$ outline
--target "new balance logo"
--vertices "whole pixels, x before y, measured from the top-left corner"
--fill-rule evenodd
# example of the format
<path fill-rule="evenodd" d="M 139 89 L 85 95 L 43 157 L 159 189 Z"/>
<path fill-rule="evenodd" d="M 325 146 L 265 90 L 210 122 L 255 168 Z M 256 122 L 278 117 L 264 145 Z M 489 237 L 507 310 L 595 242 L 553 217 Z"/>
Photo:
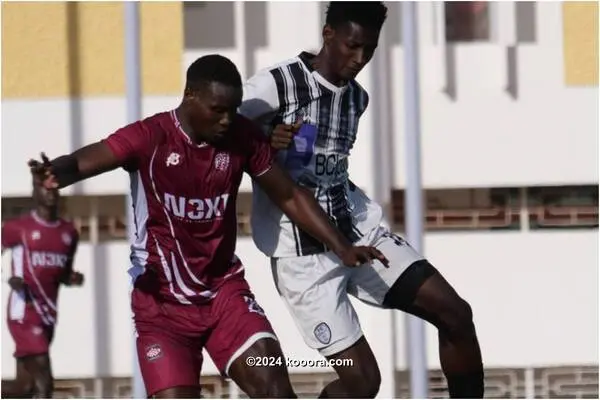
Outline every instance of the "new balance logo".
<path fill-rule="evenodd" d="M 172 152 L 168 157 L 166 161 L 166 165 L 167 167 L 172 165 L 174 166 L 179 164 L 180 160 L 180 155 L 176 153 Z"/>

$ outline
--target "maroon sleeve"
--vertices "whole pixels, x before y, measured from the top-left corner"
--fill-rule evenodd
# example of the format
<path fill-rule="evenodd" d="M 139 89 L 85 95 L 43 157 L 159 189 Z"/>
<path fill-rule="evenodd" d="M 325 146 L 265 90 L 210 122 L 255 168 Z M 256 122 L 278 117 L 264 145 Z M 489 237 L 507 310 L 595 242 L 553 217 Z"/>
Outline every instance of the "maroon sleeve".
<path fill-rule="evenodd" d="M 128 169 L 136 167 L 140 159 L 147 155 L 152 147 L 151 133 L 143 121 L 138 121 L 119 129 L 102 141 L 111 149 L 114 154 L 122 163 Z"/>
<path fill-rule="evenodd" d="M 14 247 L 20 244 L 21 241 L 20 230 L 18 227 L 17 221 L 13 220 L 4 222 L 2 225 L 1 238 L 1 246 L 3 250 L 5 249 Z"/>
<path fill-rule="evenodd" d="M 246 151 L 248 155 L 245 170 L 250 176 L 255 177 L 262 175 L 270 169 L 274 161 L 275 153 L 274 149 L 270 146 L 269 138 L 264 135 L 254 123 L 244 118 L 243 125 L 242 134 L 245 138 L 244 142 L 246 146 Z"/>

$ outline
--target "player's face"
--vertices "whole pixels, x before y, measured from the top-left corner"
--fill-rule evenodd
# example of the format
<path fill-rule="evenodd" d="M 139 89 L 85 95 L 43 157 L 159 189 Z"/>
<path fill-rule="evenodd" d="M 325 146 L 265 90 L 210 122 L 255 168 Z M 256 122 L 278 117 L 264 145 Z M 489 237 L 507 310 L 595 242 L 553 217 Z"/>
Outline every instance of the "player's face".
<path fill-rule="evenodd" d="M 215 143 L 224 138 L 233 121 L 242 100 L 242 88 L 227 85 L 215 82 L 211 82 L 201 91 L 191 96 L 189 103 L 190 121 L 191 126 L 197 136 L 208 143 Z"/>
<path fill-rule="evenodd" d="M 48 189 L 44 187 L 35 185 L 34 190 L 34 197 L 37 203 L 38 204 L 45 207 L 55 207 L 58 205 L 59 197 L 59 193 L 57 189 Z"/>
<path fill-rule="evenodd" d="M 326 26 L 323 31 L 324 42 L 327 47 L 333 74 L 334 73 L 344 80 L 350 80 L 355 78 L 358 74 L 371 59 L 378 44 L 379 31 L 372 28 L 366 28 L 350 21 L 336 29 Z"/>

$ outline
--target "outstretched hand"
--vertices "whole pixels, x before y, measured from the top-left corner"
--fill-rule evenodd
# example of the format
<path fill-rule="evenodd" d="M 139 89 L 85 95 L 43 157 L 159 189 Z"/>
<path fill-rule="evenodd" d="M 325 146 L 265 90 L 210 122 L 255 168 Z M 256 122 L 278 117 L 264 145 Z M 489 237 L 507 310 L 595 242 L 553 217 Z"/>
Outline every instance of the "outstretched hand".
<path fill-rule="evenodd" d="M 48 189 L 58 188 L 58 184 L 57 180 L 52 171 L 52 167 L 50 161 L 46 155 L 46 154 L 42 152 L 41 155 L 42 162 L 34 159 L 31 159 L 27 162 L 34 180 L 34 183 L 38 185 L 43 186 Z"/>
<path fill-rule="evenodd" d="M 358 246 L 350 248 L 340 255 L 340 258 L 344 264 L 349 267 L 357 267 L 369 262 L 373 260 L 379 260 L 385 267 L 389 267 L 389 261 L 377 248 L 369 246 Z"/>

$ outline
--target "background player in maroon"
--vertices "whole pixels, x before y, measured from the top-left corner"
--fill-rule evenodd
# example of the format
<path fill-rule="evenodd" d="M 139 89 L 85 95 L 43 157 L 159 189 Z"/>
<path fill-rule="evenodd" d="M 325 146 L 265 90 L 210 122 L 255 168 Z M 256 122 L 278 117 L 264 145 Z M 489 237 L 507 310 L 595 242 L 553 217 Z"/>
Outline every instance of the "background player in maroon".
<path fill-rule="evenodd" d="M 37 397 L 48 398 L 52 396 L 53 382 L 49 351 L 57 318 L 57 303 L 60 284 L 80 286 L 83 282 L 83 275 L 73 270 L 73 260 L 78 244 L 78 233 L 71 223 L 59 218 L 58 211 L 59 194 L 57 189 L 48 189 L 34 183 L 33 196 L 36 206 L 30 213 L 15 219 L 4 222 L 2 226 L 2 250 L 11 249 L 12 253 L 11 276 L 8 281 L 11 291 L 9 297 L 7 321 L 10 332 L 15 342 L 16 348 L 14 355 L 17 361 L 15 381 L 2 386 L 2 397 Z"/>
<path fill-rule="evenodd" d="M 211 55 L 196 60 L 188 69 L 183 101 L 175 110 L 158 114 L 120 129 L 106 139 L 51 162 L 42 154 L 42 162 L 29 161 L 34 177 L 51 187 L 61 187 L 122 166 L 130 173 L 136 225 L 136 238 L 132 246 L 132 275 L 135 280 L 132 302 L 137 333 L 138 356 L 148 395 L 159 397 L 198 397 L 202 352 L 204 346 L 220 371 L 234 380 L 251 397 L 294 397 L 285 363 L 264 367 L 248 367 L 244 361 L 250 356 L 282 357 L 282 351 L 271 326 L 254 297 L 244 277 L 244 267 L 234 253 L 237 235 L 236 200 L 243 173 L 248 173 L 283 211 L 298 225 L 326 244 L 350 267 L 376 258 L 387 262 L 380 252 L 370 247 L 353 247 L 334 226 L 309 192 L 293 184 L 289 176 L 273 163 L 274 153 L 267 140 L 251 122 L 236 113 L 242 99 L 242 80 L 234 64 L 223 56 Z"/>

